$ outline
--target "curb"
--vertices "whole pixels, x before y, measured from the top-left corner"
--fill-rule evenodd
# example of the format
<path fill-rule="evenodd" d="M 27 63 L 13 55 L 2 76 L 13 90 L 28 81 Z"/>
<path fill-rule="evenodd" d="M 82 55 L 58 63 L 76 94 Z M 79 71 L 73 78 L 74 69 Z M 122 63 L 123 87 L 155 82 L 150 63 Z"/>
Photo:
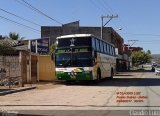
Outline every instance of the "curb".
<path fill-rule="evenodd" d="M 28 90 L 35 89 L 36 87 L 37 86 L 33 86 L 31 87 L 26 87 L 15 90 L 9 90 L 1 92 L 0 91 L 0 96 L 1 96 L 14 93 Z"/>

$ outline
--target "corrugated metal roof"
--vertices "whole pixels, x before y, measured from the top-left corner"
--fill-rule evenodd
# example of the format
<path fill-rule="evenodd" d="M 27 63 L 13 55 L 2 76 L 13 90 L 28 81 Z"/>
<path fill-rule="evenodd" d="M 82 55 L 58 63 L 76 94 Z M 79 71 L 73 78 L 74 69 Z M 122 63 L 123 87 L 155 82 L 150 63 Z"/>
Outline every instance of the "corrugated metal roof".
<path fill-rule="evenodd" d="M 10 47 L 18 45 L 20 43 L 16 40 L 14 40 L 7 38 L 5 39 L 0 39 L 0 45 L 10 46 Z"/>

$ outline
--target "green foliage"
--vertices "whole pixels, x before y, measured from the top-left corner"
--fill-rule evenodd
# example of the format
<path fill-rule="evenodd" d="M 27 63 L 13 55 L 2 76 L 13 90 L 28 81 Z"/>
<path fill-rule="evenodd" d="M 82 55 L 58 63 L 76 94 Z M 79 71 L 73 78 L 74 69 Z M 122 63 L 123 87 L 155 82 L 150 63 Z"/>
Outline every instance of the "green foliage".
<path fill-rule="evenodd" d="M 10 32 L 9 34 L 9 38 L 11 38 L 13 40 L 18 40 L 20 36 L 19 35 L 19 34 L 14 32 Z"/>
<path fill-rule="evenodd" d="M 50 47 L 50 51 L 51 53 L 55 53 L 56 45 L 55 43 L 52 43 Z"/>
<path fill-rule="evenodd" d="M 151 60 L 151 54 L 149 52 L 139 51 L 134 51 L 136 52 L 132 52 L 131 57 L 132 55 L 132 62 L 134 66 L 137 66 L 142 64 L 149 63 Z"/>
<path fill-rule="evenodd" d="M 20 37 L 20 35 L 19 34 L 14 32 L 10 32 L 8 36 L 8 38 L 11 38 L 13 40 L 23 40 L 24 38 L 25 37 Z"/>
<path fill-rule="evenodd" d="M 11 47 L 4 45 L 0 45 L 0 55 L 9 55 L 16 54 L 16 51 Z"/>
<path fill-rule="evenodd" d="M 151 54 L 151 51 L 149 50 L 146 51 L 148 52 L 146 53 Z"/>

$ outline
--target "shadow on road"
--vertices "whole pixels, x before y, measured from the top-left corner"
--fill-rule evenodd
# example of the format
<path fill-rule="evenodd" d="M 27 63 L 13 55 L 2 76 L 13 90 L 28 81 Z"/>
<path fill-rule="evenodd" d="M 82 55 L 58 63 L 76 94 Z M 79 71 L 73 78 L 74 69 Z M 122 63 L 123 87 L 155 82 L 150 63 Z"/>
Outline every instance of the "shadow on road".
<path fill-rule="evenodd" d="M 103 80 L 102 83 L 99 84 L 99 86 L 160 86 L 160 79 L 158 78 L 115 78 L 112 80 Z"/>
<path fill-rule="evenodd" d="M 111 80 L 107 79 L 104 79 L 100 81 L 100 82 L 96 84 L 92 81 L 76 82 L 74 82 L 66 85 L 70 86 L 100 86 L 98 87 L 111 86 L 109 87 L 114 86 L 126 87 L 131 86 L 160 86 L 160 78 L 115 78 Z"/>
<path fill-rule="evenodd" d="M 145 73 L 150 72 L 154 72 L 151 70 L 140 69 L 138 70 L 130 70 L 126 72 L 142 72 L 144 73 L 147 72 Z"/>

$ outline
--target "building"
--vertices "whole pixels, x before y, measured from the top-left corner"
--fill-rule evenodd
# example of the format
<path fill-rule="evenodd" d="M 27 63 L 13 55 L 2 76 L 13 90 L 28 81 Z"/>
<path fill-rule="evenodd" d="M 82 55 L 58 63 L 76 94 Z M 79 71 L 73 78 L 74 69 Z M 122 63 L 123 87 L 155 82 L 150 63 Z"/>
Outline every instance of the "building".
<path fill-rule="evenodd" d="M 122 49 L 124 49 L 124 53 L 128 54 L 129 53 L 135 51 L 140 51 L 144 49 L 140 47 L 129 47 L 128 44 L 124 44 L 124 48 Z"/>

